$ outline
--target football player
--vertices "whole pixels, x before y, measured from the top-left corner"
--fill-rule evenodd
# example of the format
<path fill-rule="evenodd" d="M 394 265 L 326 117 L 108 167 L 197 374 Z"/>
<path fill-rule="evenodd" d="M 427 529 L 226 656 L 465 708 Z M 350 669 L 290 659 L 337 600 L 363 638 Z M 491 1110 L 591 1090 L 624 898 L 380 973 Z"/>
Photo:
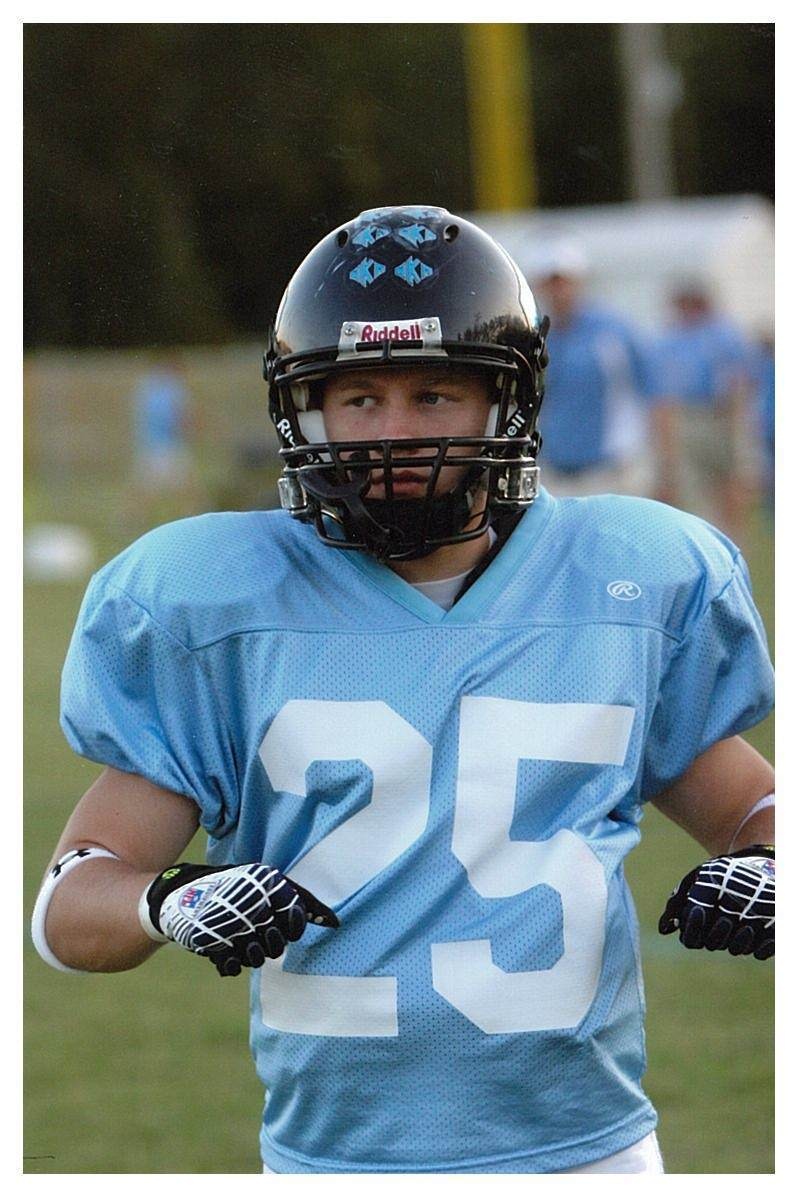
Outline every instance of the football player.
<path fill-rule="evenodd" d="M 643 1091 L 643 1007 L 636 923 L 622 868 L 648 800 L 697 838 L 706 856 L 669 898 L 661 925 L 691 947 L 769 958 L 775 945 L 772 769 L 739 735 L 770 711 L 772 682 L 765 638 L 738 549 L 704 522 L 652 501 L 612 495 L 555 501 L 539 483 L 537 420 L 544 390 L 546 322 L 509 255 L 473 224 L 440 208 L 420 206 L 372 209 L 325 236 L 294 273 L 279 308 L 264 361 L 271 415 L 282 443 L 281 511 L 210 513 L 153 530 L 92 578 L 64 667 L 62 725 L 72 747 L 105 768 L 69 819 L 35 909 L 33 935 L 44 958 L 67 971 L 118 971 L 137 965 L 166 940 L 211 960 L 223 977 L 251 969 L 251 1044 L 267 1095 L 260 1141 L 265 1170 L 281 1173 L 659 1173 L 655 1110 Z M 199 823 L 208 834 L 208 864 L 177 862 Z"/>

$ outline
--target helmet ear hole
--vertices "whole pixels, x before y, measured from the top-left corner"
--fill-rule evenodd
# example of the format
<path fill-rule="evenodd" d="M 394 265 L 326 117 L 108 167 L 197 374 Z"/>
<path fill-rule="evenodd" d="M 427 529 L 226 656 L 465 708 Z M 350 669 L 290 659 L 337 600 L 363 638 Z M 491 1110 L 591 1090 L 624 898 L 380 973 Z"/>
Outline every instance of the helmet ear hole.
<path fill-rule="evenodd" d="M 345 246 L 349 240 L 349 236 L 348 231 L 343 229 L 338 232 L 336 236 L 336 240 L 337 244 L 340 248 Z"/>
<path fill-rule="evenodd" d="M 459 227 L 454 224 L 450 224 L 443 230 L 443 237 L 446 242 L 451 243 L 458 237 L 459 231 Z"/>

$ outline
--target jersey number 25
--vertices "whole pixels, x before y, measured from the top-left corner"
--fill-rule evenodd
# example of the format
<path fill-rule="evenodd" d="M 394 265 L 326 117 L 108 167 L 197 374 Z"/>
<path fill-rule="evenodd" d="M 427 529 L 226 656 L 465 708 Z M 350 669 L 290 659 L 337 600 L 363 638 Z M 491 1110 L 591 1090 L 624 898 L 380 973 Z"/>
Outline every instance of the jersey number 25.
<path fill-rule="evenodd" d="M 459 751 L 452 849 L 479 895 L 490 899 L 516 895 L 538 885 L 548 885 L 560 895 L 563 917 L 563 955 L 550 969 L 505 972 L 494 963 L 488 938 L 431 944 L 433 988 L 483 1032 L 494 1034 L 574 1027 L 582 1021 L 594 999 L 600 975 L 605 934 L 607 886 L 602 863 L 583 839 L 566 828 L 545 841 L 511 840 L 518 765 L 521 759 L 622 765 L 626 754 L 635 710 L 627 706 L 592 704 L 548 704 L 470 695 L 460 700 Z M 371 801 L 314 845 L 291 869 L 291 877 L 334 908 L 398 858 L 423 834 L 429 816 L 432 748 L 422 734 L 382 701 L 289 700 L 272 722 L 259 752 L 273 790 L 306 796 L 305 772 L 314 761 L 361 760 L 373 774 Z M 398 1036 L 397 979 L 391 976 L 358 977 L 297 974 L 283 970 L 283 959 L 262 966 L 262 1019 L 267 1026 L 289 1032 L 330 1036 Z M 492 730 L 492 758 L 484 751 L 487 728 Z"/>

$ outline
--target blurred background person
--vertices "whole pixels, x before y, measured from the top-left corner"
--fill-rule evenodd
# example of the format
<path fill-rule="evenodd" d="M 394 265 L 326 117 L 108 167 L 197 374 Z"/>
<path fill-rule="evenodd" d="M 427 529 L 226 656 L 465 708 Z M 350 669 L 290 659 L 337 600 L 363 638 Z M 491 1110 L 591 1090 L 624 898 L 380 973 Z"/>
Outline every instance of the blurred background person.
<path fill-rule="evenodd" d="M 770 331 L 764 333 L 758 340 L 755 348 L 753 369 L 755 390 L 754 406 L 760 450 L 760 478 L 762 503 L 771 522 L 774 518 L 775 458 L 775 364 L 774 333 Z"/>
<path fill-rule="evenodd" d="M 582 495 L 612 493 L 648 495 L 651 489 L 653 472 L 648 437 L 649 403 L 656 393 L 651 356 L 642 334 L 625 318 L 584 295 L 589 264 L 579 243 L 560 240 L 547 247 L 532 270 L 532 284 L 539 303 L 552 322 L 548 339 L 549 361 L 541 423 L 543 441 L 541 459 L 545 486 L 555 495 Z"/>
<path fill-rule="evenodd" d="M 131 491 L 133 506 L 131 521 L 136 527 L 149 528 L 156 522 L 190 514 L 201 507 L 202 497 L 192 446 L 197 430 L 197 418 L 181 360 L 173 349 L 153 353 L 150 365 L 137 381 L 131 398 L 134 435 L 134 459 Z"/>
<path fill-rule="evenodd" d="M 753 349 L 737 326 L 715 308 L 708 289 L 699 282 L 689 282 L 675 289 L 671 298 L 673 322 L 660 339 L 657 352 L 660 395 L 655 414 L 658 465 L 657 498 L 700 515 L 727 534 L 740 546 L 744 541 L 747 516 L 758 488 L 759 456 L 753 397 Z"/>

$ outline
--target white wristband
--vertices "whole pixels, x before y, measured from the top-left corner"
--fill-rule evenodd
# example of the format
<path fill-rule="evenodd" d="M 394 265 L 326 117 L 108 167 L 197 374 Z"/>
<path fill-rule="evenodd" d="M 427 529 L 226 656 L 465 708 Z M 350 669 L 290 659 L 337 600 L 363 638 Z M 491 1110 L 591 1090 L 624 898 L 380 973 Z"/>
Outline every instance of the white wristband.
<path fill-rule="evenodd" d="M 153 882 L 152 880 L 140 897 L 138 908 L 138 914 L 140 923 L 142 928 L 147 935 L 152 940 L 159 943 L 165 943 L 170 940 L 156 928 L 150 916 L 148 897 L 148 893 Z"/>
<path fill-rule="evenodd" d="M 87 973 L 77 968 L 69 967 L 58 960 L 47 943 L 45 929 L 47 913 L 54 890 L 66 875 L 82 862 L 90 858 L 109 858 L 119 861 L 119 857 L 112 852 L 99 847 L 87 847 L 69 851 L 49 870 L 42 885 L 34 907 L 31 923 L 31 932 L 34 945 L 41 958 L 49 965 L 61 971 L 69 973 Z"/>
<path fill-rule="evenodd" d="M 764 809 L 775 806 L 775 794 L 772 793 L 765 796 L 754 804 L 742 820 L 736 830 L 729 844 L 728 852 L 731 852 L 741 831 L 748 822 L 755 814 Z"/>

